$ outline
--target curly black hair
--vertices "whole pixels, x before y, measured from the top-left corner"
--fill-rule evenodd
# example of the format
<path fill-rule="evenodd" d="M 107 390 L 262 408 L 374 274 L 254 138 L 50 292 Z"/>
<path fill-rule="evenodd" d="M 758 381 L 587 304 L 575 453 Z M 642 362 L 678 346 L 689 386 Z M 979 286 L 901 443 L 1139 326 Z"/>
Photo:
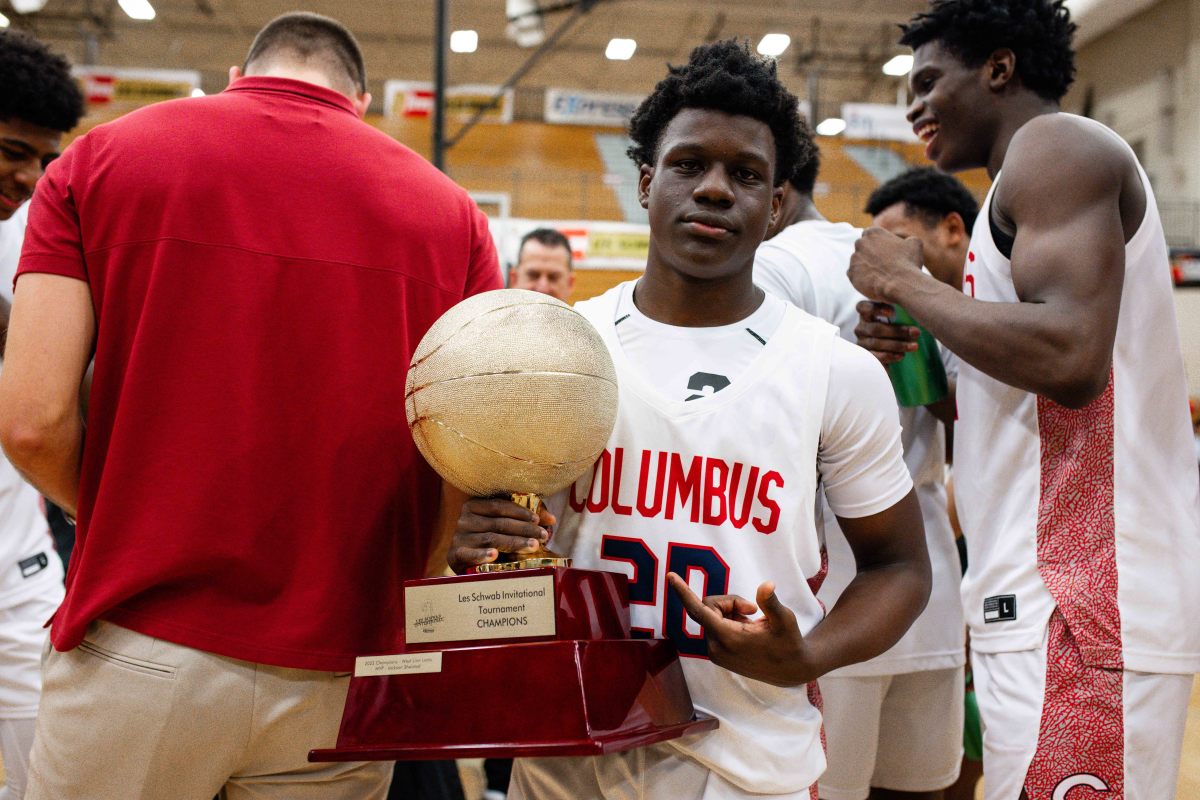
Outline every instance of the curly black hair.
<path fill-rule="evenodd" d="M 1008 48 L 1015 52 L 1017 74 L 1024 86 L 1045 99 L 1056 102 L 1063 97 L 1074 80 L 1075 68 L 1072 39 L 1077 27 L 1072 21 L 1064 0 L 933 0 L 929 10 L 916 16 L 902 27 L 900 43 L 915 49 L 929 42 L 937 41 L 969 67 L 981 67 L 997 49 Z"/>
<path fill-rule="evenodd" d="M 0 120 L 18 119 L 51 130 L 66 132 L 75 127 L 83 113 L 83 95 L 70 73 L 70 66 L 64 58 L 51 52 L 44 44 L 30 36 L 16 31 L 0 30 Z"/>
<path fill-rule="evenodd" d="M 776 149 L 774 185 L 779 186 L 812 156 L 812 142 L 798 110 L 798 100 L 778 79 L 775 61 L 752 54 L 748 43 L 730 39 L 696 47 L 685 66 L 668 66 L 668 74 L 636 110 L 630 122 L 629 135 L 633 142 L 626 152 L 637 166 L 656 163 L 658 145 L 663 133 L 673 118 L 684 108 L 712 109 L 734 115 L 748 116 L 766 123 L 773 133 Z"/>
<path fill-rule="evenodd" d="M 903 202 L 908 212 L 919 216 L 931 227 L 935 226 L 952 211 L 958 213 L 969 232 L 974 225 L 979 209 L 976 199 L 959 180 L 948 174 L 931 167 L 922 167 L 908 170 L 879 186 L 870 196 L 864 210 L 873 217 L 897 203 Z"/>
<path fill-rule="evenodd" d="M 807 161 L 800 164 L 788 180 L 791 184 L 800 194 L 809 196 L 813 194 L 820 167 L 820 153 L 818 145 L 813 141 L 805 125 L 802 134 L 811 144 L 811 154 Z"/>

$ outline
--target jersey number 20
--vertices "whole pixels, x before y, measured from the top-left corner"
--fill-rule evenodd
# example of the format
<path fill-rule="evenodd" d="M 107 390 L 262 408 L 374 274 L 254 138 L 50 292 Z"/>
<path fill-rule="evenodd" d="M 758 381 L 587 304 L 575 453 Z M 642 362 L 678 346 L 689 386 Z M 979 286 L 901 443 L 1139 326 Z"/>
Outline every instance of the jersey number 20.
<path fill-rule="evenodd" d="M 662 635 L 673 641 L 681 654 L 707 658 L 707 645 L 702 633 L 688 632 L 686 625 L 687 616 L 682 603 L 666 581 L 665 573 L 674 572 L 690 583 L 691 574 L 699 572 L 703 578 L 702 596 L 727 593 L 729 584 L 729 567 L 714 549 L 703 546 L 673 543 L 668 544 L 665 569 L 660 582 L 659 559 L 642 539 L 605 535 L 601 544 L 601 557 L 606 560 L 623 562 L 632 565 L 633 573 L 629 580 L 629 592 L 631 604 L 657 606 L 660 588 L 666 594 L 663 606 Z M 634 638 L 652 638 L 656 633 L 652 629 L 632 628 Z"/>

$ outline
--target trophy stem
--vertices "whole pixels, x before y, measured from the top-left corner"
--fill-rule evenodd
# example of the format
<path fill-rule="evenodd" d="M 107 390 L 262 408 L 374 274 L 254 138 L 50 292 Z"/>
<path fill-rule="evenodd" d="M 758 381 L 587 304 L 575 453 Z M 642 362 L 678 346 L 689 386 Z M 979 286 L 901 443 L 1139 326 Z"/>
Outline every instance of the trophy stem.
<path fill-rule="evenodd" d="M 543 545 L 536 553 L 520 555 L 513 554 L 509 556 L 512 560 L 500 561 L 476 566 L 475 571 L 480 573 L 551 567 L 565 568 L 571 566 L 571 559 L 551 551 Z M 522 507 L 528 509 L 536 515 L 541 507 L 541 498 L 535 493 L 513 493 L 511 497 L 513 502 Z"/>

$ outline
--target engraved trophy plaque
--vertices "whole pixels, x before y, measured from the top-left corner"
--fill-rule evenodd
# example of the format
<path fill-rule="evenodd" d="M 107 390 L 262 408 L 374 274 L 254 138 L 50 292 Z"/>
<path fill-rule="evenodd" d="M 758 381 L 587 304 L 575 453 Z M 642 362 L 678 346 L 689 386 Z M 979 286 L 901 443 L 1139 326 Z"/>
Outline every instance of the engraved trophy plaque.
<path fill-rule="evenodd" d="M 695 714 L 674 644 L 664 639 L 631 639 L 627 577 L 619 573 L 571 568 L 568 559 L 544 550 L 481 567 L 473 574 L 405 582 L 405 642 L 401 652 L 358 657 L 335 748 L 310 751 L 311 761 L 387 760 L 603 754 L 716 728 L 717 720 Z M 425 458 L 445 479 L 473 496 L 508 496 L 536 512 L 539 500 L 574 482 L 597 458 L 615 425 L 617 402 L 616 374 L 604 343 L 584 317 L 554 298 L 520 289 L 479 294 L 455 306 L 434 324 L 416 349 L 408 376 L 406 410 L 413 437 Z"/>

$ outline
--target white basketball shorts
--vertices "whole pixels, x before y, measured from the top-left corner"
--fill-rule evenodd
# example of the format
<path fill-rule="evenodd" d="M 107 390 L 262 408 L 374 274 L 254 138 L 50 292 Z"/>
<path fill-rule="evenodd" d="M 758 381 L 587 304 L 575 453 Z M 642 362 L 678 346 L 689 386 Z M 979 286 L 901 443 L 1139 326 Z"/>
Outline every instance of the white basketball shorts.
<path fill-rule="evenodd" d="M 872 787 L 904 792 L 933 792 L 951 785 L 957 778 L 962 760 L 964 684 L 963 667 L 884 676 L 858 677 L 823 677 L 819 682 L 824 705 L 822 712 L 827 745 L 827 770 L 817 782 L 820 800 L 866 800 Z"/>
<path fill-rule="evenodd" d="M 1053 612 L 1044 645 L 1039 649 L 1000 653 L 971 653 L 977 698 L 982 719 L 986 800 L 1018 800 L 1024 788 L 1030 800 L 1076 800 L 1076 796 L 1104 800 L 1169 800 L 1175 796 L 1182 743 L 1192 683 L 1192 675 L 1152 674 L 1088 666 L 1060 613 Z"/>

